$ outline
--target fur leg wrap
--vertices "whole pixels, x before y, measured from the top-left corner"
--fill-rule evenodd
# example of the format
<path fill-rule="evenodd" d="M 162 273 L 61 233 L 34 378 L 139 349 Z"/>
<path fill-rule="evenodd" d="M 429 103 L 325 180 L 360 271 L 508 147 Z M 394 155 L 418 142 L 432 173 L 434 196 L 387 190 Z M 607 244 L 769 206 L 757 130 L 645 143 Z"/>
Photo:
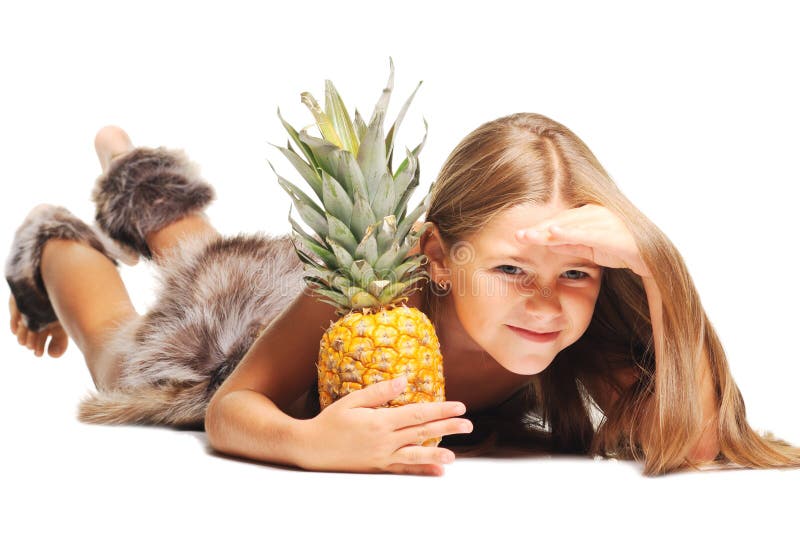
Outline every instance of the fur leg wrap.
<path fill-rule="evenodd" d="M 39 332 L 47 325 L 58 320 L 46 292 L 40 269 L 42 250 L 47 240 L 54 238 L 74 240 L 88 245 L 104 254 L 118 267 L 118 262 L 104 244 L 102 236 L 94 229 L 75 216 L 64 207 L 45 204 L 41 204 L 32 209 L 15 233 L 10 252 L 5 267 L 5 276 L 24 324 L 30 331 Z"/>
<path fill-rule="evenodd" d="M 215 199 L 215 190 L 199 176 L 199 167 L 188 159 L 184 151 L 179 149 L 153 148 L 140 147 L 112 161 L 108 170 L 97 179 L 92 194 L 92 199 L 96 205 L 96 223 L 110 238 L 152 260 L 152 254 L 145 240 L 147 235 L 193 212 L 202 210 Z"/>
<path fill-rule="evenodd" d="M 157 300 L 147 314 L 122 325 L 103 346 L 110 358 L 121 362 L 120 379 L 117 388 L 92 393 L 80 403 L 78 417 L 82 422 L 114 424 L 137 423 L 202 428 L 207 405 L 216 390 L 237 365 L 265 327 L 285 309 L 305 288 L 302 266 L 289 235 L 271 236 L 262 232 L 217 238 L 210 242 L 200 237 L 184 237 L 167 263 L 158 266 Z"/>

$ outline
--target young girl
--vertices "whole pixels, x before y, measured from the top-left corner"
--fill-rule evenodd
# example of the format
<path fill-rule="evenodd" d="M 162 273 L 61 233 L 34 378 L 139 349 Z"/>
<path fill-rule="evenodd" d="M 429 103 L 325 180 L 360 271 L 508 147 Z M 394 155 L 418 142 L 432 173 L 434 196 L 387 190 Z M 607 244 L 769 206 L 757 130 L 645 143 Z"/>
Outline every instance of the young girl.
<path fill-rule="evenodd" d="M 136 422 L 205 427 L 211 446 L 225 453 L 308 469 L 440 475 L 457 452 L 473 454 L 504 447 L 644 460 L 644 475 L 658 475 L 682 469 L 731 466 L 762 468 L 800 466 L 800 450 L 768 433 L 762 438 L 747 425 L 743 399 L 731 376 L 722 346 L 702 307 L 683 260 L 669 239 L 620 192 L 588 148 L 569 129 L 541 115 L 521 113 L 488 122 L 469 134 L 449 156 L 435 183 L 426 221 L 432 224 L 413 252 L 427 255 L 429 284 L 420 285 L 407 304 L 426 312 L 436 327 L 444 360 L 447 402 L 379 408 L 405 388 L 390 380 L 350 393 L 319 412 L 315 365 L 321 334 L 336 317 L 332 308 L 305 291 L 300 263 L 287 236 L 247 235 L 220 237 L 201 210 L 213 199 L 213 191 L 179 150 L 134 148 L 123 131 L 109 126 L 98 133 L 96 144 L 103 170 L 94 188 L 97 225 L 91 228 L 60 207 L 42 205 L 33 210 L 17 232 L 5 273 L 11 288 L 12 329 L 20 342 L 42 356 L 46 339 L 51 357 L 63 354 L 69 334 L 82 351 L 99 392 L 81 403 L 79 418 L 86 422 Z M 161 287 L 156 305 L 144 316 L 136 315 L 116 269 L 117 259 L 133 262 L 140 254 L 158 263 Z M 444 437 L 438 446 L 422 447 L 422 440 Z"/>

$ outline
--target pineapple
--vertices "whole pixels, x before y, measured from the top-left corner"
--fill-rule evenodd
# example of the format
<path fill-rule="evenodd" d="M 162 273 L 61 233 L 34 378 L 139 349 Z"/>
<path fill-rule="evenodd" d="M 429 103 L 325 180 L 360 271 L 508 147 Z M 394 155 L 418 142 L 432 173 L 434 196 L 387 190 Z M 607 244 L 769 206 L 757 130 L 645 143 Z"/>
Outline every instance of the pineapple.
<path fill-rule="evenodd" d="M 317 365 L 319 400 L 322 409 L 348 393 L 374 383 L 406 374 L 408 380 L 406 391 L 383 406 L 392 407 L 415 402 L 439 402 L 445 400 L 442 356 L 433 324 L 423 312 L 405 305 L 416 281 L 429 277 L 422 266 L 427 259 L 422 254 L 408 255 L 429 223 L 417 229 L 412 226 L 430 204 L 430 190 L 422 202 L 407 215 L 409 198 L 419 183 L 418 157 L 427 136 L 427 127 L 421 143 L 392 171 L 393 143 L 402 120 L 418 88 L 419 84 L 403 106 L 385 138 L 383 124 L 394 82 L 394 66 L 390 57 L 390 77 L 367 125 L 356 109 L 352 121 L 338 92 L 328 79 L 325 86 L 325 109 L 307 92 L 301 93 L 301 102 L 310 109 L 322 138 L 309 135 L 305 129 L 297 131 L 277 113 L 291 139 L 286 148 L 277 146 L 316 194 L 319 204 L 274 170 L 281 186 L 290 196 L 303 221 L 315 232 L 316 236 L 307 233 L 288 213 L 295 250 L 304 264 L 304 280 L 318 299 L 335 306 L 338 318 L 325 332 L 320 343 Z M 442 439 L 437 437 L 418 444 L 435 447 Z M 300 152 L 292 149 L 292 140 Z"/>

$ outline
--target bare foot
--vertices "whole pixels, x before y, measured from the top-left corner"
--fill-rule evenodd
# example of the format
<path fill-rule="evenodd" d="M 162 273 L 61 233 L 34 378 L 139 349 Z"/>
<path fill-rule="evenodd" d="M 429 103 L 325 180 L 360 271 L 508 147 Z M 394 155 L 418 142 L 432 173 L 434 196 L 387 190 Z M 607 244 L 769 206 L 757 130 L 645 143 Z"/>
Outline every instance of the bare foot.
<path fill-rule="evenodd" d="M 13 295 L 9 296 L 9 308 L 11 321 L 10 325 L 12 334 L 16 335 L 19 343 L 34 351 L 36 357 L 41 357 L 44 352 L 44 347 L 49 336 L 51 338 L 48 347 L 48 352 L 51 357 L 57 358 L 64 354 L 67 347 L 69 338 L 60 323 L 56 321 L 49 324 L 41 331 L 37 333 L 27 329 L 22 321 L 21 315 L 16 305 Z"/>
<path fill-rule="evenodd" d="M 127 153 L 135 148 L 126 132 L 119 127 L 112 125 L 108 125 L 100 129 L 97 133 L 95 139 L 95 147 L 103 172 L 107 170 L 111 164 L 112 160 Z"/>

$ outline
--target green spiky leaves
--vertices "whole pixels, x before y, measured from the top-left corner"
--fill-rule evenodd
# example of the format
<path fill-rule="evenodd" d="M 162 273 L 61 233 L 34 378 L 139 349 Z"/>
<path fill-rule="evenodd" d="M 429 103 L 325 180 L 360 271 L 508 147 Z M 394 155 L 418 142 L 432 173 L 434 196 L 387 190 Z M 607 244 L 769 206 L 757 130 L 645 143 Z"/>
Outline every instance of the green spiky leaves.
<path fill-rule="evenodd" d="M 411 195 L 419 184 L 419 155 L 427 136 L 427 121 L 422 142 L 410 151 L 406 148 L 404 161 L 393 172 L 392 163 L 396 135 L 419 85 L 404 104 L 387 135 L 383 126 L 394 83 L 394 66 L 390 57 L 390 76 L 367 124 L 356 109 L 352 120 L 335 86 L 328 80 L 325 84 L 325 110 L 309 92 L 301 93 L 301 101 L 311 112 L 321 137 L 312 136 L 304 128 L 299 132 L 278 115 L 290 138 L 286 147 L 277 147 L 311 188 L 318 199 L 314 201 L 298 187 L 276 173 L 280 185 L 290 196 L 302 220 L 316 235 L 309 234 L 289 215 L 296 252 L 306 266 L 305 282 L 318 294 L 320 300 L 334 305 L 341 314 L 360 308 L 376 308 L 399 302 L 412 291 L 412 284 L 428 275 L 421 268 L 424 255 L 407 255 L 430 224 L 416 230 L 411 227 L 430 205 L 430 190 L 422 202 L 408 214 L 407 207 Z"/>

